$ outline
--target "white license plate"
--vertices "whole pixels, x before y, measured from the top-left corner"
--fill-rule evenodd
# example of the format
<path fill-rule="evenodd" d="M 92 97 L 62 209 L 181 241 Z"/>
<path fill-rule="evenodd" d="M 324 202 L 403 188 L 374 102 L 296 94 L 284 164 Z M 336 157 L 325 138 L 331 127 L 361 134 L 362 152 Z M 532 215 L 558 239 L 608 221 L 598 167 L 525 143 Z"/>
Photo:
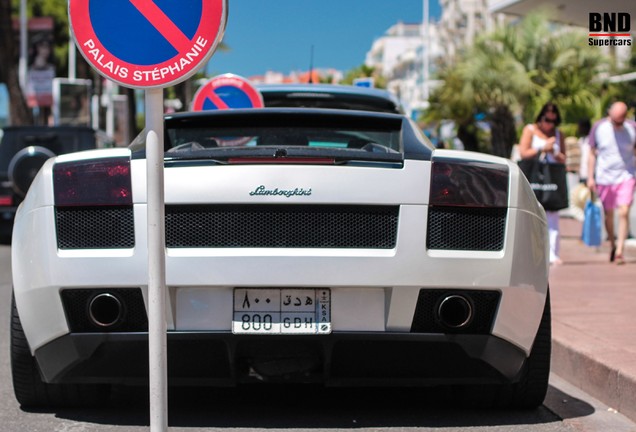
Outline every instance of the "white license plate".
<path fill-rule="evenodd" d="M 232 332 L 236 334 L 327 334 L 331 333 L 330 301 L 330 289 L 287 289 L 277 288 L 273 289 L 235 288 L 234 293 Z"/>

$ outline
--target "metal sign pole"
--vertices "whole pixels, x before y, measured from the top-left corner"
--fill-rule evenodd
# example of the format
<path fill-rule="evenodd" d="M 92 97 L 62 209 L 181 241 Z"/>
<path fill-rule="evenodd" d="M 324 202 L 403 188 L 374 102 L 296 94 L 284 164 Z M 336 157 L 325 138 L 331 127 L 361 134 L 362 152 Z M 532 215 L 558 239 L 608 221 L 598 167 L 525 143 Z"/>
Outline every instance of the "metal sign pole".
<path fill-rule="evenodd" d="M 165 253 L 164 161 L 163 89 L 159 88 L 145 90 L 146 126 L 147 195 L 148 253 L 148 272 L 149 330 L 150 432 L 166 432 L 168 425 L 167 402 L 168 398 L 167 381 L 167 328 L 165 316 L 166 302 Z"/>
<path fill-rule="evenodd" d="M 429 3 L 429 0 L 423 0 L 423 28 L 422 26 L 423 40 L 422 52 L 423 60 L 423 106 L 429 107 L 430 91 L 429 86 L 430 64 L 429 66 L 430 56 L 429 52 L 431 48 L 430 33 Z"/>
<path fill-rule="evenodd" d="M 176 15 L 174 10 L 165 11 L 149 0 L 130 1 L 133 7 L 124 12 L 117 3 L 109 0 L 68 0 L 69 20 L 75 44 L 85 59 L 99 73 L 110 80 L 127 87 L 145 89 L 146 127 L 148 283 L 150 422 L 151 432 L 167 432 L 167 334 L 166 311 L 167 300 L 165 268 L 165 224 L 163 152 L 164 142 L 163 107 L 163 88 L 186 80 L 205 65 L 221 41 L 227 24 L 228 0 L 182 0 L 183 8 Z M 129 29 L 125 32 L 108 32 L 112 20 L 121 20 Z M 136 37 L 147 41 L 142 47 L 128 42 Z M 150 64 L 143 54 L 151 50 L 154 55 Z M 194 35 L 186 30 L 196 28 Z M 154 28 L 148 35 L 148 25 Z M 89 6 L 98 4 L 95 8 Z"/>

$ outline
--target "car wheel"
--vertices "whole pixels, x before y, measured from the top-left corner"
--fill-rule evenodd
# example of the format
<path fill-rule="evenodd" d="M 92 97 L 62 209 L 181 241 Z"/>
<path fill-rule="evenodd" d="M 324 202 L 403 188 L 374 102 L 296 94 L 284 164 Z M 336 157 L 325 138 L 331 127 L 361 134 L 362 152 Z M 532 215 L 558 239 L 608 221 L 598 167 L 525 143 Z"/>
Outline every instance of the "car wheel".
<path fill-rule="evenodd" d="M 530 355 L 523 366 L 520 379 L 516 384 L 500 385 L 472 385 L 456 387 L 454 395 L 457 402 L 466 406 L 484 408 L 514 408 L 529 409 L 538 407 L 543 403 L 548 387 L 550 367 L 551 347 L 551 314 L 549 290 L 548 291 L 541 321 Z"/>
<path fill-rule="evenodd" d="M 110 386 L 89 384 L 50 384 L 43 381 L 40 375 L 36 360 L 31 354 L 16 307 L 15 300 L 12 293 L 12 304 L 10 338 L 11 364 L 13 386 L 16 399 L 22 407 L 36 408 L 53 407 L 80 407 L 93 406 L 105 402 L 110 395 Z"/>
<path fill-rule="evenodd" d="M 548 290 L 542 318 L 540 324 L 530 355 L 526 361 L 524 368 L 523 375 L 520 381 L 512 386 L 512 394 L 510 400 L 510 406 L 518 408 L 535 408 L 543 403 L 548 387 L 550 367 L 551 349 L 551 311 L 549 290 Z"/>

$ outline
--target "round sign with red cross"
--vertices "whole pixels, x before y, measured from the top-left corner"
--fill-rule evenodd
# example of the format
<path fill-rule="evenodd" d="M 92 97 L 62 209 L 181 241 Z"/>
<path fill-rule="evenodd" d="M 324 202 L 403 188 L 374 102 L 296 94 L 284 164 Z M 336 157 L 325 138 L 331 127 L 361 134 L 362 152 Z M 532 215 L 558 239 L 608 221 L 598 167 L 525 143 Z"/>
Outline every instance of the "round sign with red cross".
<path fill-rule="evenodd" d="M 191 106 L 191 111 L 216 110 L 239 108 L 262 108 L 264 104 L 262 95 L 247 79 L 233 74 L 225 74 L 213 78 L 199 88 L 193 99 Z"/>
<path fill-rule="evenodd" d="M 191 76 L 207 63 L 222 39 L 226 27 L 228 7 L 226 0 L 69 0 L 69 19 L 74 40 L 79 50 L 87 61 L 102 75 L 126 87 L 139 88 L 161 88 L 180 82 Z"/>

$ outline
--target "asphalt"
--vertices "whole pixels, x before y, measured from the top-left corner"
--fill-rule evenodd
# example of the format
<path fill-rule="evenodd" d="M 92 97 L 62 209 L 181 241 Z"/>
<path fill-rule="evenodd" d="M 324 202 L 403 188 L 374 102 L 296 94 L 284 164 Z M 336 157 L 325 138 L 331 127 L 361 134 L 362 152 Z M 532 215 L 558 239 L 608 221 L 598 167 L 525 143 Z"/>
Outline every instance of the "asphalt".
<path fill-rule="evenodd" d="M 575 218 L 560 218 L 561 235 L 560 254 L 563 264 L 551 267 L 549 280 L 552 306 L 552 372 L 563 378 L 632 420 L 636 421 L 636 242 L 630 241 L 625 251 L 626 265 L 619 265 L 609 262 L 609 246 L 607 242 L 598 247 L 588 247 L 580 240 L 582 223 Z"/>

